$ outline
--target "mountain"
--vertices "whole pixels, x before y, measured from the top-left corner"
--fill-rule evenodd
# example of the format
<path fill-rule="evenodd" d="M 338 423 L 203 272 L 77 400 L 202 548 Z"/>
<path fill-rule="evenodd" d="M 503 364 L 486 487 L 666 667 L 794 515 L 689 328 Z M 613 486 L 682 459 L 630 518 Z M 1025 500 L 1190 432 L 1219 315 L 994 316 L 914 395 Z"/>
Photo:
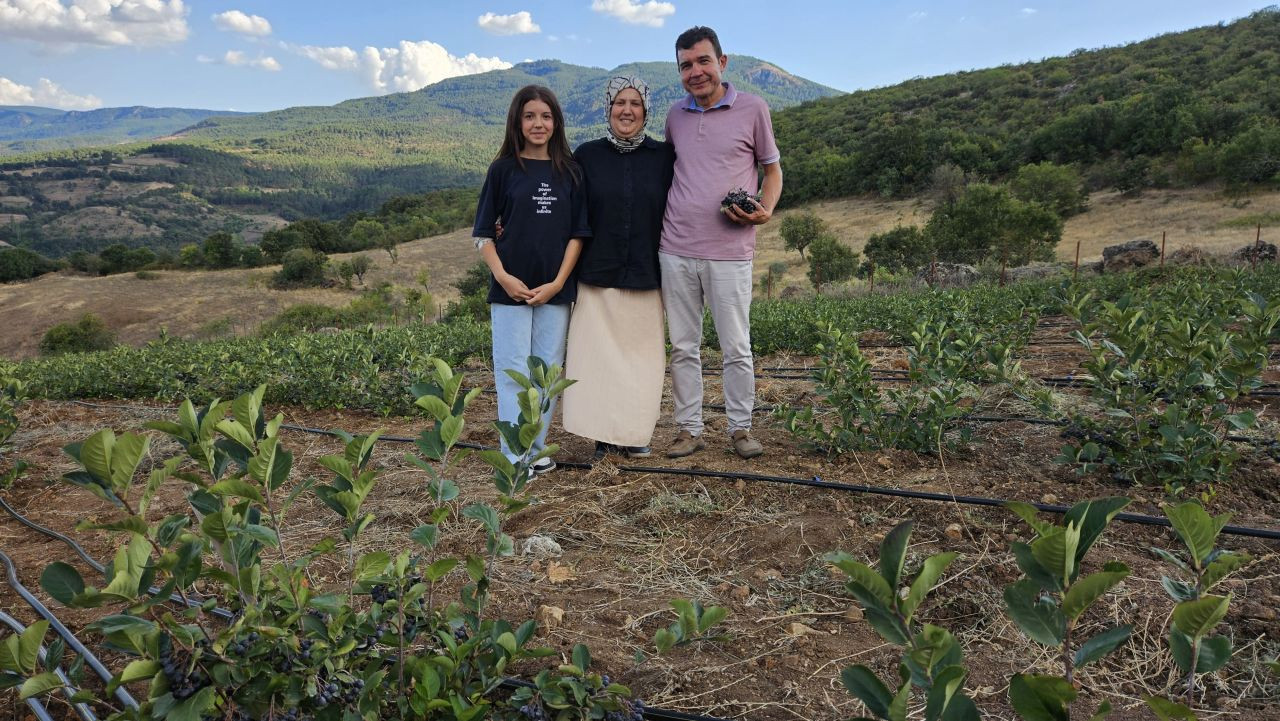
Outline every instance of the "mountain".
<path fill-rule="evenodd" d="M 351 211 L 370 210 L 396 195 L 478 184 L 501 141 L 507 107 L 516 89 L 534 82 L 552 87 L 563 102 L 572 143 L 604 134 L 604 88 L 608 77 L 619 73 L 640 74 L 653 87 L 655 112 L 649 131 L 660 136 L 666 107 L 682 94 L 674 62 L 635 63 L 609 70 L 542 59 L 497 71 L 448 79 L 417 91 L 350 100 L 333 106 L 297 107 L 257 114 L 208 116 L 155 142 L 0 158 L 0 238 L 56 257 L 77 250 L 96 250 L 115 242 L 172 250 L 223 229 L 252 239 L 279 222 L 306 217 L 335 217 Z M 764 96 L 776 111 L 809 100 L 837 95 L 839 91 L 799 78 L 767 62 L 747 56 L 733 56 L 726 76 L 742 89 Z"/>
<path fill-rule="evenodd" d="M 198 109 L 170 108 L 157 108 L 138 106 L 99 109 L 88 111 L 66 111 L 48 108 L 19 106 L 0 106 L 0 156 L 147 140 L 167 135 L 216 115 L 243 115 L 238 113 Z"/>
<path fill-rule="evenodd" d="M 1215 180 L 1233 184 L 1280 183 L 1280 9 L 1273 6 L 1239 20 L 1160 36 L 1123 46 L 1073 52 L 1065 57 L 911 80 L 902 84 L 820 100 L 775 115 L 774 124 L 786 170 L 784 201 L 790 204 L 865 193 L 901 197 L 927 189 L 935 169 L 947 163 L 978 179 L 1003 179 L 1022 165 L 1047 161 L 1078 166 L 1094 189 L 1140 188 L 1146 185 L 1188 186 Z"/>

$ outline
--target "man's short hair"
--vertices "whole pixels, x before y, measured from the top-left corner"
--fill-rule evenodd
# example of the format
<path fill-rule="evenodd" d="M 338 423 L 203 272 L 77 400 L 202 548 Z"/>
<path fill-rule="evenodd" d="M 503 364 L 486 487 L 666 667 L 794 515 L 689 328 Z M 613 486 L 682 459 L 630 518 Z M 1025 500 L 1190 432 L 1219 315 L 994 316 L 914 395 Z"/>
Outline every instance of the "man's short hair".
<path fill-rule="evenodd" d="M 677 39 L 675 45 L 677 51 L 691 49 L 694 45 L 703 40 L 710 40 L 714 49 L 717 59 L 724 56 L 716 31 L 706 26 L 695 26 L 680 34 Z"/>

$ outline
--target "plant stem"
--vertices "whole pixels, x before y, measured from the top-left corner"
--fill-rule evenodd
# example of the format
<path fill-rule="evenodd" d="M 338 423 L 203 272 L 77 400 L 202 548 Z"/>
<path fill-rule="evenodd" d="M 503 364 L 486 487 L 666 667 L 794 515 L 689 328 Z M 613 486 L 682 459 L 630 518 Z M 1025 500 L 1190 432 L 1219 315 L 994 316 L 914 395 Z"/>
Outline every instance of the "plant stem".
<path fill-rule="evenodd" d="M 1065 678 L 1068 683 L 1074 683 L 1074 671 L 1071 653 L 1071 642 L 1074 622 L 1068 622 L 1062 646 L 1062 658 L 1065 674 Z"/>
<path fill-rule="evenodd" d="M 1193 698 L 1195 687 L 1195 675 L 1200 647 L 1200 640 L 1198 637 L 1192 640 L 1191 659 L 1187 675 L 1186 682 L 1187 689 L 1186 694 L 1186 703 L 1189 708 L 1193 702 Z"/>

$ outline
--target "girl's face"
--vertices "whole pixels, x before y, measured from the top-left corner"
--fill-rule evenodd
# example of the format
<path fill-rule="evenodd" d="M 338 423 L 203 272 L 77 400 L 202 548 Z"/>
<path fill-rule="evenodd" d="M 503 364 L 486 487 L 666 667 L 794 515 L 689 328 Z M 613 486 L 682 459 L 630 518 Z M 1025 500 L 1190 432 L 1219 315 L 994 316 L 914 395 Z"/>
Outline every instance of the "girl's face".
<path fill-rule="evenodd" d="M 634 88 L 627 88 L 619 92 L 615 97 L 610 109 L 609 120 L 614 135 L 620 138 L 630 138 L 638 133 L 644 120 L 645 115 L 642 97 L 638 90 Z"/>
<path fill-rule="evenodd" d="M 554 129 L 554 120 L 551 109 L 547 103 L 537 99 L 533 99 L 525 103 L 521 111 L 521 130 L 526 150 L 540 150 L 545 149 Z"/>

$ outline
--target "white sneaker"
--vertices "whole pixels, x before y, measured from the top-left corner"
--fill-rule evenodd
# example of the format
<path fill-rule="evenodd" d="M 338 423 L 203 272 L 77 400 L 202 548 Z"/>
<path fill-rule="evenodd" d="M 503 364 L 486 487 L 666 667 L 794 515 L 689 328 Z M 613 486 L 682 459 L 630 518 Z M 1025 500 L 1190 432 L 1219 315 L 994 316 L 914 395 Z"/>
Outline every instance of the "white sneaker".
<path fill-rule="evenodd" d="M 549 457 L 545 457 L 535 462 L 531 465 L 531 471 L 533 475 L 538 476 L 553 471 L 557 466 L 553 459 Z"/>

